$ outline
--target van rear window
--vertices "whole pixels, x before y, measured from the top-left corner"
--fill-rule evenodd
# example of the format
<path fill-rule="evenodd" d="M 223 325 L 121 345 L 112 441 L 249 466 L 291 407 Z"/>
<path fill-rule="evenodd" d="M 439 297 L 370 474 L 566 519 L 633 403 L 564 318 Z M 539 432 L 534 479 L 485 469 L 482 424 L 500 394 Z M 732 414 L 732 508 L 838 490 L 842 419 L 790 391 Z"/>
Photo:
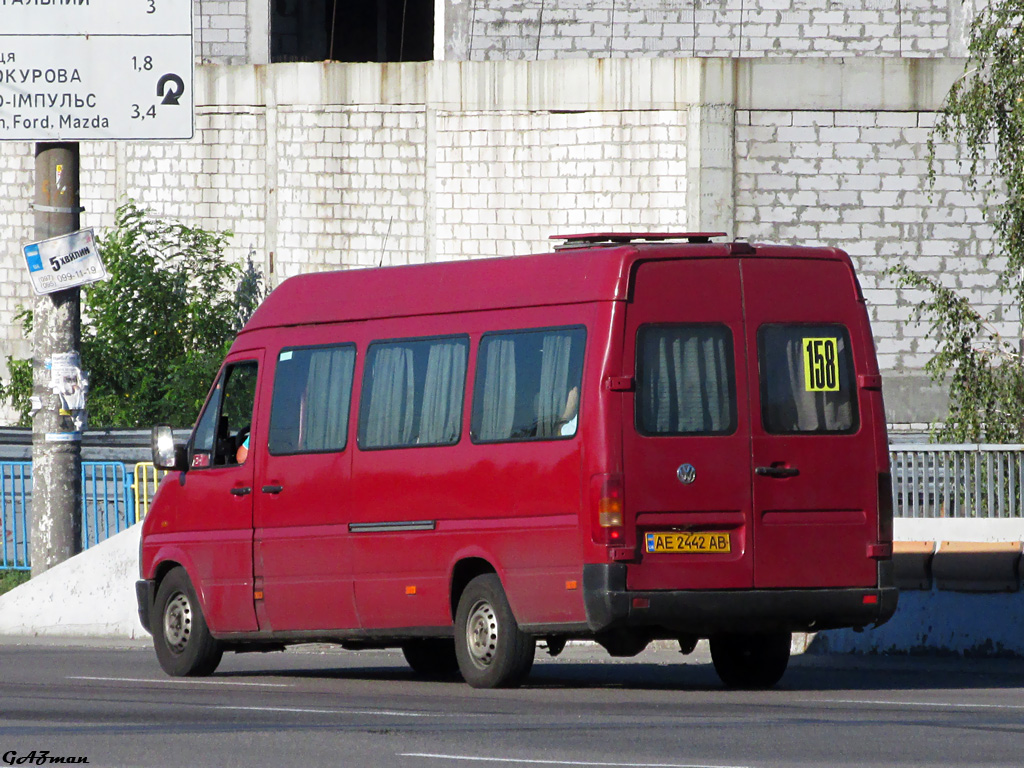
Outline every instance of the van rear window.
<path fill-rule="evenodd" d="M 639 329 L 637 343 L 637 362 L 636 428 L 642 434 L 652 436 L 729 434 L 736 430 L 736 405 L 733 345 L 731 331 L 726 326 L 690 324 L 645 325 Z"/>
<path fill-rule="evenodd" d="M 482 339 L 479 348 L 471 428 L 473 441 L 479 443 L 536 440 L 569 439 L 577 433 L 583 360 L 586 332 L 584 328 L 554 328 L 548 329 L 487 334 Z"/>
<path fill-rule="evenodd" d="M 460 439 L 469 343 L 465 336 L 428 339 L 376 342 L 370 345 L 367 355 L 361 399 L 358 442 L 361 449 L 373 449 L 449 445 L 457 443 Z"/>
<path fill-rule="evenodd" d="M 773 434 L 818 433 L 848 433 L 857 430 L 858 420 L 855 383 L 848 330 L 840 325 L 797 325 L 771 324 L 758 329 L 758 356 L 759 360 L 762 422 L 765 430 Z"/>
<path fill-rule="evenodd" d="M 338 451 L 346 448 L 353 375 L 356 353 L 353 345 L 340 346 L 284 349 L 279 353 L 275 375 L 269 434 L 269 452 L 274 455 Z"/>

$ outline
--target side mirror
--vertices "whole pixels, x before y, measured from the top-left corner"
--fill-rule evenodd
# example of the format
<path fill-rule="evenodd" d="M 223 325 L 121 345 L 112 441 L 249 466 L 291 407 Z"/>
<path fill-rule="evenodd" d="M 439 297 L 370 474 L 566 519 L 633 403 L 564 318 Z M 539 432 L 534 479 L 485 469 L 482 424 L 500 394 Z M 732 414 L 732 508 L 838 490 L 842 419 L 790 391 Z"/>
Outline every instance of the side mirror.
<path fill-rule="evenodd" d="M 151 443 L 153 462 L 158 469 L 182 471 L 186 470 L 186 452 L 184 446 L 175 446 L 171 427 L 167 425 L 158 425 L 153 428 Z"/>

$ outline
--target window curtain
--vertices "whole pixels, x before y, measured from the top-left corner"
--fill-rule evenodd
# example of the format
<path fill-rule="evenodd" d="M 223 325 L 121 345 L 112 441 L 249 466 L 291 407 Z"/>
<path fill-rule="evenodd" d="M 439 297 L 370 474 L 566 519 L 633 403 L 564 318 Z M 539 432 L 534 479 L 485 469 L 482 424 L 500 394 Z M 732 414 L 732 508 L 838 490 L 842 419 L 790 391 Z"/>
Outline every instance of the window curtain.
<path fill-rule="evenodd" d="M 731 423 L 730 381 L 731 375 L 726 331 L 695 329 L 649 329 L 645 339 L 642 362 L 646 380 L 642 389 L 642 420 L 647 431 L 657 433 L 707 433 L 727 430 Z"/>
<path fill-rule="evenodd" d="M 463 342 L 433 342 L 429 349 L 425 379 L 418 442 L 422 444 L 448 444 L 457 442 L 460 431 L 460 425 L 466 368 L 467 347 Z"/>
<path fill-rule="evenodd" d="M 572 339 L 568 333 L 550 333 L 543 336 L 541 348 L 541 368 L 537 412 L 537 437 L 551 437 L 559 434 L 560 421 L 566 406 L 569 389 L 568 383 L 570 355 Z"/>
<path fill-rule="evenodd" d="M 805 385 L 803 338 L 810 333 L 802 328 L 782 330 L 787 335 L 782 344 L 783 359 L 775 358 L 772 352 L 780 349 L 774 345 L 769 346 L 767 364 L 768 372 L 766 384 L 767 394 L 766 407 L 770 408 L 771 431 L 793 432 L 842 431 L 853 426 L 851 393 L 847 391 L 807 391 Z M 838 359 L 842 362 L 848 359 L 845 337 L 836 333 Z M 844 382 L 844 371 L 840 369 L 840 382 Z"/>
<path fill-rule="evenodd" d="M 325 349 L 313 351 L 310 358 L 306 388 L 302 406 L 302 439 L 298 450 L 307 451 L 339 450 L 345 446 L 348 426 L 348 407 L 351 396 L 355 353 L 350 349 Z"/>
<path fill-rule="evenodd" d="M 487 342 L 482 403 L 482 416 L 478 438 L 482 440 L 505 440 L 511 438 L 515 412 L 516 388 L 516 372 L 515 347 L 513 339 L 493 338 Z"/>
<path fill-rule="evenodd" d="M 410 348 L 395 345 L 379 347 L 374 357 L 366 431 L 366 447 L 378 447 L 404 445 L 411 443 L 414 423 L 414 386 L 413 353 Z"/>

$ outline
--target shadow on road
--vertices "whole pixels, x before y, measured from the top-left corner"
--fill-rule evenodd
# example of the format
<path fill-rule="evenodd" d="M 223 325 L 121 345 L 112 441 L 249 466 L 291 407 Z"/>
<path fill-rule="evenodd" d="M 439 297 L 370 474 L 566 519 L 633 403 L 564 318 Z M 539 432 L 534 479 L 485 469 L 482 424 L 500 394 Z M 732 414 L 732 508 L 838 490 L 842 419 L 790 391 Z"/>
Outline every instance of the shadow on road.
<path fill-rule="evenodd" d="M 792 691 L 995 689 L 1024 688 L 1024 659 L 972 659 L 926 656 L 794 656 L 777 690 Z M 686 659 L 677 653 L 661 652 L 657 661 L 639 660 L 635 662 L 596 657 L 592 660 L 548 659 L 538 652 L 538 659 L 524 687 L 531 689 L 606 689 L 703 691 L 723 688 L 709 659 Z M 310 667 L 304 667 L 302 658 L 294 654 L 265 656 L 266 664 L 250 657 L 246 670 L 231 669 L 225 663 L 216 676 L 225 678 L 278 677 L 344 679 L 372 682 L 418 683 L 438 685 L 463 684 L 461 680 L 424 680 L 402 664 L 379 665 L 379 658 L 367 658 L 365 666 L 361 665 L 359 653 L 338 652 L 341 665 L 334 665 L 331 653 L 310 657 Z"/>

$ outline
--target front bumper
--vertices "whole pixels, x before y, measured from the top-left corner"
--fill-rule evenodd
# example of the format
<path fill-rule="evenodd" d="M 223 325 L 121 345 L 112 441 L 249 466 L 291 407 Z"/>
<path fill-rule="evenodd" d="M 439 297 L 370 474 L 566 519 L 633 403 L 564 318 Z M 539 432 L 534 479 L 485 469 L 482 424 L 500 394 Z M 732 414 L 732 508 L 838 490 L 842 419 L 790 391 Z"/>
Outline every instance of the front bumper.
<path fill-rule="evenodd" d="M 626 589 L 626 564 L 586 564 L 583 575 L 584 599 L 589 627 L 594 632 L 630 627 L 661 628 L 667 632 L 705 637 L 718 633 L 729 632 L 815 631 L 834 628 L 876 626 L 886 622 L 896 611 L 898 592 L 895 587 L 865 588 L 634 591 Z"/>

